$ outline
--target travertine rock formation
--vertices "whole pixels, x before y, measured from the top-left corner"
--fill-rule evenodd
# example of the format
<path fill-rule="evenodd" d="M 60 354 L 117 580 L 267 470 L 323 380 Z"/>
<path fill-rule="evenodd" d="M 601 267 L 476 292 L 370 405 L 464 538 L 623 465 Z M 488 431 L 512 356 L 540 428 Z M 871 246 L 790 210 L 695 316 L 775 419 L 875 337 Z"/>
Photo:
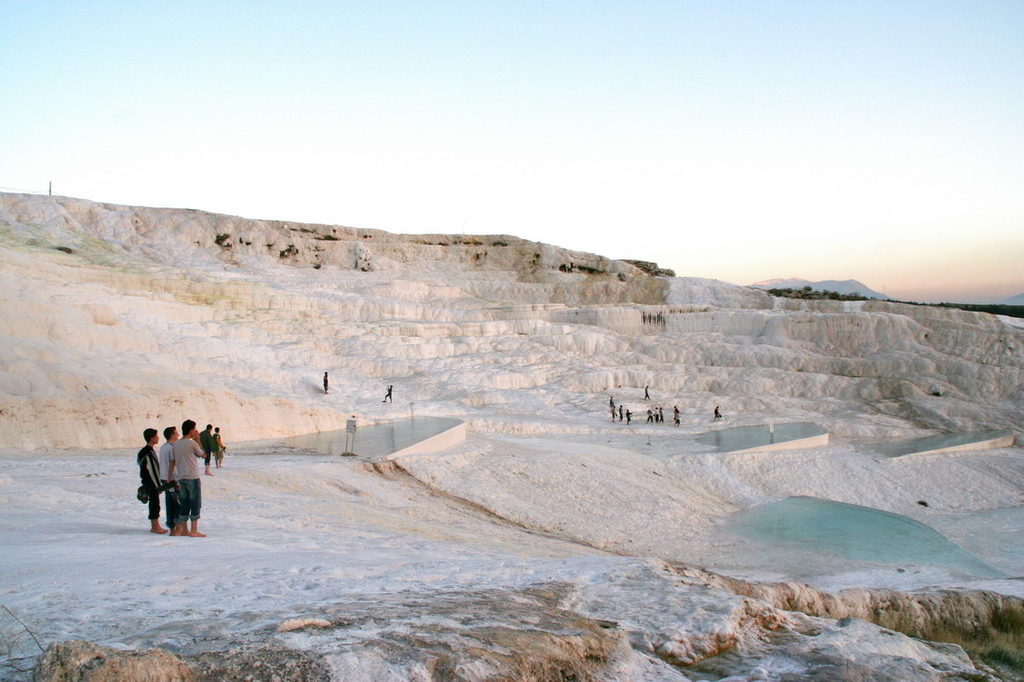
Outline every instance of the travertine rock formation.
<path fill-rule="evenodd" d="M 322 370 L 331 368 L 359 402 L 358 386 L 399 381 L 422 402 L 471 413 L 477 407 L 539 415 L 572 396 L 650 386 L 691 412 L 726 398 L 733 413 L 812 414 L 835 434 L 852 436 L 889 435 L 920 429 L 960 430 L 1002 428 L 1024 431 L 1024 331 L 989 315 L 884 302 L 809 302 L 774 299 L 763 292 L 706 280 L 656 278 L 627 263 L 505 236 L 396 235 L 370 230 L 242 219 L 193 211 L 112 206 L 77 199 L 0 194 L 3 380 L 0 386 L 0 439 L 14 447 L 107 447 L 122 444 L 150 422 L 181 412 L 204 413 L 215 407 L 235 436 L 243 440 L 342 427 L 348 408 L 326 408 L 313 388 Z M 520 394 L 519 405 L 508 402 L 509 391 Z"/>

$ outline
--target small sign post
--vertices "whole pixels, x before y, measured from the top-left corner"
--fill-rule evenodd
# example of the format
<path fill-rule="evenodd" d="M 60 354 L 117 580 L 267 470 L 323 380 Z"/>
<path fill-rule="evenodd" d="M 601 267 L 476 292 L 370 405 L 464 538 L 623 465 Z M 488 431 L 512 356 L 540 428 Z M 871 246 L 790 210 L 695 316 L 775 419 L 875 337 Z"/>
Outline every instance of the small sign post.
<path fill-rule="evenodd" d="M 346 421 L 346 449 L 342 456 L 355 456 L 354 447 L 357 425 L 355 415 L 354 415 Z M 349 443 L 351 437 L 351 447 Z"/>

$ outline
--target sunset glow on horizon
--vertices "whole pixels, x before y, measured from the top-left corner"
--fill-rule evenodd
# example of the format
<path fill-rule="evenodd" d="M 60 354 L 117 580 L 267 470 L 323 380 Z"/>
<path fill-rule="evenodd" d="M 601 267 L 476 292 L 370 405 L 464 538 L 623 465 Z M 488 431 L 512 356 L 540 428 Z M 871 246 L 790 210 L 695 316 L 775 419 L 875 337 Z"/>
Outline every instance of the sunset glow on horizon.
<path fill-rule="evenodd" d="M 998 302 L 1024 291 L 1024 3 L 1015 0 L 899 2 L 695 1 L 512 3 L 476 2 L 183 2 L 158 4 L 111 2 L 0 3 L 0 136 L 0 191 L 52 192 L 105 202 L 200 209 L 249 217 L 346 225 L 407 233 L 508 234 L 611 257 L 653 260 L 683 276 L 709 277 L 744 285 L 772 278 L 855 279 L 900 301 Z"/>

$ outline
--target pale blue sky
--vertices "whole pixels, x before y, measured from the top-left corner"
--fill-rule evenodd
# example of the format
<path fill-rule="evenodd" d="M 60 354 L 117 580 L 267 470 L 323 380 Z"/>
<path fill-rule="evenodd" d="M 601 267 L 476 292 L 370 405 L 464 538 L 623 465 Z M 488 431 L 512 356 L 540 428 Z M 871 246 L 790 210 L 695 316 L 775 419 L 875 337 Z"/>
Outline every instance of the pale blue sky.
<path fill-rule="evenodd" d="M 106 202 L 194 208 L 237 215 L 379 228 L 395 232 L 505 233 L 613 257 L 654 260 L 684 276 L 712 277 L 744 285 L 772 277 L 857 279 L 896 298 L 923 301 L 999 301 L 1024 290 L 1024 1 L 605 1 L 267 2 L 251 1 L 93 2 L 0 0 L 0 188 L 67 194 Z"/>

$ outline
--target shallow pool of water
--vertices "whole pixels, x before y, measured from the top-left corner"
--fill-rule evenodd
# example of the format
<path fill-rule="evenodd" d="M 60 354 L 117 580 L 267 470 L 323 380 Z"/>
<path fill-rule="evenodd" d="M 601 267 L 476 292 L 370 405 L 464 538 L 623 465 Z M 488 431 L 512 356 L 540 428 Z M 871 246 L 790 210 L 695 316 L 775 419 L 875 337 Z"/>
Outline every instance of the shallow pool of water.
<path fill-rule="evenodd" d="M 797 422 L 768 425 L 756 425 L 727 428 L 698 435 L 694 438 L 697 443 L 714 446 L 719 452 L 732 452 L 746 450 L 827 435 L 827 431 L 816 424 L 805 422 Z"/>
<path fill-rule="evenodd" d="M 404 449 L 456 427 L 461 423 L 458 419 L 435 417 L 416 417 L 385 423 L 357 426 L 355 434 L 349 434 L 345 429 L 307 434 L 284 439 L 283 444 L 295 447 L 312 449 L 331 455 L 342 455 L 350 452 L 358 456 L 373 458 L 386 456 Z"/>
<path fill-rule="evenodd" d="M 768 547 L 844 557 L 849 559 L 890 564 L 925 564 L 962 570 L 982 578 L 1003 578 L 1005 574 L 957 545 L 930 527 L 906 517 L 866 507 L 810 497 L 792 497 L 778 502 L 755 506 L 732 516 L 726 526 L 733 532 Z"/>
<path fill-rule="evenodd" d="M 878 453 L 893 457 L 959 447 L 973 443 L 982 443 L 1013 435 L 1012 432 L 1003 430 L 956 434 L 945 434 L 883 444 L 878 447 Z"/>

